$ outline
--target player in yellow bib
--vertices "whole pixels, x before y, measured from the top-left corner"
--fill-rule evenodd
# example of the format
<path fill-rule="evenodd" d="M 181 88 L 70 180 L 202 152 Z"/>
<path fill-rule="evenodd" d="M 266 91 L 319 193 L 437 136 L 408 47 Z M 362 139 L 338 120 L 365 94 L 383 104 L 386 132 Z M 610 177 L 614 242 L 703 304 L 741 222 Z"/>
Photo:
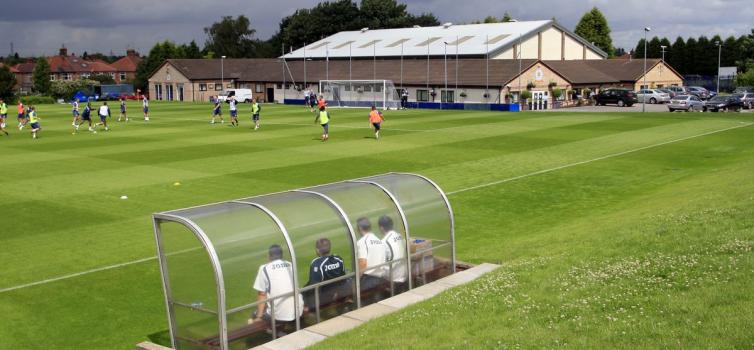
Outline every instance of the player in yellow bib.
<path fill-rule="evenodd" d="M 29 123 L 32 129 L 31 131 L 33 139 L 37 139 L 37 135 L 41 128 L 37 114 L 35 106 L 31 106 L 28 115 Z"/>
<path fill-rule="evenodd" d="M 319 110 L 315 119 L 315 123 L 319 122 L 323 129 L 323 134 L 321 139 L 323 142 L 329 140 L 329 126 L 330 116 L 328 111 L 327 111 L 325 106 L 320 106 Z"/>
<path fill-rule="evenodd" d="M 7 137 L 9 134 L 5 129 L 8 110 L 7 104 L 5 102 L 1 97 L 0 100 L 0 131 L 4 133 Z"/>

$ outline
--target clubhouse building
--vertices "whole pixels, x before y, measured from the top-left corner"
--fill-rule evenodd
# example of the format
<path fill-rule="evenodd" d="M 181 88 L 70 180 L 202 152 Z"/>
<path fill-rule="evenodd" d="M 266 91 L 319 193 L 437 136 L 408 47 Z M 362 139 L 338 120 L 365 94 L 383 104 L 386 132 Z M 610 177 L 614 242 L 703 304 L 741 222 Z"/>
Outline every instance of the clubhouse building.
<path fill-rule="evenodd" d="M 533 21 L 428 27 L 340 32 L 275 59 L 174 59 L 165 61 L 149 78 L 150 98 L 156 100 L 181 101 L 205 101 L 229 88 L 248 88 L 259 101 L 295 103 L 303 98 L 303 91 L 307 89 L 317 92 L 321 80 L 391 80 L 397 90 L 407 90 L 409 102 L 428 103 L 432 102 L 502 104 L 519 102 L 522 91 L 528 90 L 539 108 L 549 108 L 555 103 L 565 105 L 576 103 L 576 99 L 608 87 L 621 87 L 636 90 L 643 88 L 658 88 L 684 84 L 681 75 L 663 61 L 656 59 L 647 60 L 646 77 L 644 73 L 644 61 L 635 59 L 607 59 L 607 54 L 554 21 Z M 377 86 L 374 91 L 344 91 L 367 100 L 372 100 L 371 94 L 384 94 Z"/>

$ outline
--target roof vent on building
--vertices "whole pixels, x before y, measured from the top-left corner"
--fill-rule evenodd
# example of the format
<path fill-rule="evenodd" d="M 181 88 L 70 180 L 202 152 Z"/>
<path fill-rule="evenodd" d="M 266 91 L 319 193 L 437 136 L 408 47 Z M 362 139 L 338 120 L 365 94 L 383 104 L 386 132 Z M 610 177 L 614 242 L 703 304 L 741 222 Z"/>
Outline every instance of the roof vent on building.
<path fill-rule="evenodd" d="M 365 27 L 361 29 L 361 32 L 364 33 L 368 31 L 370 29 L 367 27 Z"/>
<path fill-rule="evenodd" d="M 454 23 L 448 22 L 447 22 L 443 24 L 443 27 L 446 29 L 450 28 L 453 24 Z"/>

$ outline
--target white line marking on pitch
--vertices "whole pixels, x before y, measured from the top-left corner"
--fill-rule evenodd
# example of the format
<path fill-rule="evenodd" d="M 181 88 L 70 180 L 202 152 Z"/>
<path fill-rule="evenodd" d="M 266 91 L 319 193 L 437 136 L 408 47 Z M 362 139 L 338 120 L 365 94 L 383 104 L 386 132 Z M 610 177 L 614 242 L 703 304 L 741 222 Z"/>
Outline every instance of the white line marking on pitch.
<path fill-rule="evenodd" d="M 687 140 L 719 133 L 735 129 L 742 128 L 754 125 L 754 123 L 747 123 L 741 125 L 690 136 L 630 150 L 611 154 L 592 159 L 568 164 L 548 169 L 538 171 L 510 178 L 448 192 L 447 195 L 451 195 L 505 183 L 529 177 L 548 173 L 564 169 L 624 155 Z M 48 279 L 6 288 L 0 289 L 0 293 L 3 293 L 26 288 L 81 276 L 93 273 L 114 269 L 158 259 L 154 256 L 137 260 L 98 268 Z M 300 124 L 304 126 L 309 124 Z"/>

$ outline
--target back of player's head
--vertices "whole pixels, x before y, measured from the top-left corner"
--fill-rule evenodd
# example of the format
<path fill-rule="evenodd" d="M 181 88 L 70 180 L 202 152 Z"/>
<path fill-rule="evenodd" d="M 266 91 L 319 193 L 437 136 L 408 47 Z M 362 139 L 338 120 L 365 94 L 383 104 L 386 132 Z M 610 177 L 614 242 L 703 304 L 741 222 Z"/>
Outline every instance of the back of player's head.
<path fill-rule="evenodd" d="M 330 254 L 331 248 L 331 243 L 329 239 L 325 238 L 322 238 L 316 241 L 316 249 L 319 256 L 325 256 Z"/>
<path fill-rule="evenodd" d="M 378 224 L 380 228 L 384 231 L 389 231 L 393 229 L 394 228 L 394 224 L 392 219 L 388 216 L 386 215 L 382 215 L 378 220 Z"/>
<path fill-rule="evenodd" d="M 320 106 L 319 109 L 321 111 L 325 111 L 326 109 L 326 107 L 324 106 Z"/>
<path fill-rule="evenodd" d="M 371 110 L 376 110 L 376 108 L 373 104 L 373 106 L 371 106 Z"/>
<path fill-rule="evenodd" d="M 102 105 L 107 106 L 107 102 L 106 101 L 102 103 L 104 104 Z"/>
<path fill-rule="evenodd" d="M 268 252 L 268 256 L 270 260 L 273 260 L 282 259 L 283 253 L 283 251 L 280 245 L 274 244 L 269 247 Z"/>
<path fill-rule="evenodd" d="M 357 225 L 359 229 L 362 233 L 370 232 L 371 230 L 371 225 L 370 220 L 365 217 L 362 217 L 357 220 Z"/>

